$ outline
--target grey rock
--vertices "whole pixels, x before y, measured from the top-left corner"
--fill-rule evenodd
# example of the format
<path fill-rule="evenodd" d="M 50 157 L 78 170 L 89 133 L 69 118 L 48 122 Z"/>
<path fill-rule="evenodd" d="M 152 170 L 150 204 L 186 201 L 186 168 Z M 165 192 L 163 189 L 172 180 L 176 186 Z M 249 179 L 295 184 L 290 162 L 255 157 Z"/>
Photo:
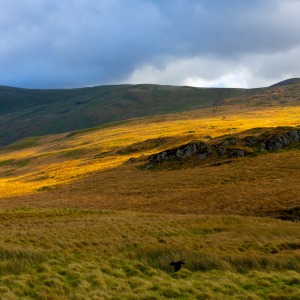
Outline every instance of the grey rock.
<path fill-rule="evenodd" d="M 181 146 L 177 148 L 170 149 L 151 156 L 150 159 L 151 162 L 159 162 L 165 160 L 180 159 L 184 159 L 190 156 L 197 154 L 197 153 L 202 154 L 206 153 L 206 156 L 210 154 L 211 153 L 211 149 L 209 144 L 202 142 L 194 142 L 196 143 L 191 143 Z"/>
<path fill-rule="evenodd" d="M 300 130 L 295 130 L 297 129 L 293 130 L 287 133 L 287 135 L 290 141 L 293 142 L 299 142 L 300 140 Z"/>
<path fill-rule="evenodd" d="M 266 150 L 271 151 L 284 148 L 294 142 L 298 142 L 299 140 L 299 133 L 300 131 L 295 129 L 283 135 L 273 137 L 264 141 Z"/>
<path fill-rule="evenodd" d="M 217 147 L 217 152 L 219 156 L 224 156 L 226 153 L 226 149 L 222 147 L 218 146 L 220 147 Z"/>
<path fill-rule="evenodd" d="M 228 155 L 229 155 L 229 157 L 233 158 L 237 157 L 241 157 L 245 156 L 245 151 L 241 149 L 231 149 L 231 150 Z"/>
<path fill-rule="evenodd" d="M 265 142 L 261 142 L 260 147 L 261 150 L 266 150 L 266 146 Z"/>
<path fill-rule="evenodd" d="M 220 144 L 223 146 L 236 145 L 236 144 L 238 140 L 239 139 L 232 137 L 228 138 L 227 138 Z"/>
<path fill-rule="evenodd" d="M 251 147 L 257 144 L 258 143 L 258 139 L 256 137 L 252 136 L 245 136 L 247 137 L 243 138 L 243 142 L 244 142 L 246 147 Z"/>

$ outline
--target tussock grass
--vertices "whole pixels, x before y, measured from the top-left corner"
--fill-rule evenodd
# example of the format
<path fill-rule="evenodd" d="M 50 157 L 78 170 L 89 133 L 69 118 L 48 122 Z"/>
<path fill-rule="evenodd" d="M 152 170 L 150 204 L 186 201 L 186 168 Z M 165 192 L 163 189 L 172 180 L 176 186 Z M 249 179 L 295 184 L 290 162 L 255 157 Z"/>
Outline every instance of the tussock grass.
<path fill-rule="evenodd" d="M 170 249 L 161 250 L 147 251 L 139 253 L 138 259 L 144 261 L 152 266 L 166 271 L 170 269 L 167 263 L 173 260 L 180 260 L 181 257 L 185 257 L 185 261 L 190 271 L 229 270 L 235 272 L 243 273 L 251 270 L 270 271 L 294 270 L 299 271 L 300 256 L 299 255 L 289 260 L 282 259 L 282 257 L 278 256 L 261 255 L 257 256 L 245 255 L 238 254 L 229 256 L 220 254 L 219 255 L 198 251 L 182 251 L 181 249 L 169 251 Z"/>
<path fill-rule="evenodd" d="M 296 299 L 300 294 L 299 268 L 300 264 L 299 249 L 300 240 L 298 223 L 248 217 L 226 216 L 165 215 L 91 210 L 67 209 L 19 209 L 0 211 L 0 273 L 0 298 L 7 299 L 174 299 L 280 299 Z M 168 263 L 176 259 L 185 259 L 186 263 L 178 273 L 174 273 Z M 277 249 L 278 253 L 272 253 L 273 248 Z"/>
<path fill-rule="evenodd" d="M 0 247 L 0 275 L 11 274 L 17 274 L 25 272 L 29 270 L 33 267 L 40 264 L 47 259 L 46 253 L 36 251 L 20 249 L 8 249 Z"/>

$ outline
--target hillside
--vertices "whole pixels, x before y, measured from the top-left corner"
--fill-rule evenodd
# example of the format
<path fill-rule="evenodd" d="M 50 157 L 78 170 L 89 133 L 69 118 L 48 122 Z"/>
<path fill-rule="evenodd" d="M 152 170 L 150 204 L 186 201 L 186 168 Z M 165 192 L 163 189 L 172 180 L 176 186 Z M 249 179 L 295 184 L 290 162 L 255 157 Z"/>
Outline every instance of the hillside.
<path fill-rule="evenodd" d="M 107 123 L 145 116 L 178 112 L 193 109 L 212 106 L 215 101 L 220 101 L 225 98 L 246 93 L 241 89 L 207 89 L 188 87 L 149 85 L 117 85 L 115 86 L 103 86 L 86 88 L 59 90 L 35 90 L 6 87 L 0 87 L 0 146 L 5 145 L 25 137 L 59 133 L 88 128 Z"/>
<path fill-rule="evenodd" d="M 214 106 L 229 105 L 258 106 L 290 106 L 299 104 L 300 85 L 297 80 L 291 79 L 285 83 L 267 88 L 253 89 L 203 88 L 149 85 L 122 85 L 60 90 L 35 90 L 15 88 L 0 86 L 0 146 L 7 145 L 17 140 L 25 137 L 59 133 L 89 128 L 109 123 L 122 121 L 133 118 L 173 113 Z"/>
<path fill-rule="evenodd" d="M 218 105 L 242 105 L 250 107 L 258 107 L 262 106 L 266 107 L 275 106 L 296 106 L 300 104 L 300 79 L 288 79 L 290 80 L 283 81 L 267 88 L 261 88 L 248 90 L 248 93 L 246 94 L 222 100 Z"/>
<path fill-rule="evenodd" d="M 173 96 L 185 111 L 130 119 L 89 128 L 49 135 L 28 137 L 0 148 L 0 299 L 7 299 L 234 299 L 299 299 L 300 243 L 299 231 L 300 207 L 299 175 L 300 171 L 300 126 L 299 84 L 292 84 L 262 89 L 235 91 L 238 95 L 214 101 L 213 96 L 198 109 L 188 110 L 187 103 L 198 103 L 197 96 L 188 102 L 180 98 L 181 87 Z M 169 262 L 184 260 L 183 268 L 175 273 Z M 32 126 L 36 116 L 23 118 L 20 108 L 20 120 Z M 77 114 L 90 104 L 72 104 Z M 15 113 L 9 105 L 5 107 L 8 116 Z M 128 99 L 128 106 L 123 107 L 125 114 L 133 101 Z M 59 106 L 58 101 L 52 105 L 53 111 Z M 141 105 L 150 99 L 141 97 Z M 33 98 L 31 110 L 35 107 Z M 122 108 L 118 104 L 115 111 Z"/>
<path fill-rule="evenodd" d="M 169 212 L 175 213 L 265 215 L 281 215 L 283 211 L 299 207 L 299 146 L 293 145 L 285 149 L 268 152 L 245 148 L 243 151 L 252 151 L 248 157 L 210 157 L 206 160 L 189 161 L 185 164 L 175 162 L 153 170 L 144 169 L 148 159 L 151 155 L 198 140 L 208 143 L 220 143 L 228 135 L 239 137 L 250 135 L 269 136 L 273 129 L 267 128 L 281 126 L 289 126 L 294 127 L 300 125 L 300 107 L 251 107 L 221 106 L 180 113 L 129 120 L 125 123 L 43 137 L 27 138 L 2 149 L 0 153 L 0 188 L 1 198 L 0 207 L 68 207 L 127 210 L 162 213 Z M 262 129 L 252 130 L 258 127 Z"/>
<path fill-rule="evenodd" d="M 146 211 L 157 212 L 173 211 L 175 213 L 205 213 L 266 215 L 296 208 L 299 204 L 298 175 L 299 145 L 290 145 L 289 141 L 296 142 L 291 132 L 299 130 L 300 118 L 299 94 L 300 85 L 296 83 L 254 90 L 201 89 L 145 85 L 88 88 L 91 98 L 82 104 L 75 104 L 80 100 L 73 95 L 83 90 L 67 90 L 69 102 L 73 101 L 74 111 L 78 112 L 78 122 L 72 121 L 68 117 L 76 118 L 72 109 L 62 120 L 75 127 L 86 117 L 78 111 L 101 102 L 108 105 L 112 89 L 123 98 L 126 90 L 131 98 L 124 110 L 123 115 L 140 112 L 139 108 L 150 106 L 153 96 L 162 93 L 162 97 L 173 96 L 160 106 L 166 109 L 175 100 L 178 111 L 180 102 L 185 104 L 185 112 L 130 119 L 75 131 L 65 131 L 59 134 L 29 137 L 9 145 L 0 149 L 0 188 L 1 200 L 0 207 L 36 206 L 41 207 L 71 207 Z M 187 153 L 185 148 L 194 147 L 204 159 L 191 158 L 186 161 L 168 162 L 148 170 L 149 160 L 156 155 L 164 157 L 176 152 Z M 195 110 L 189 110 L 187 104 L 195 103 L 206 94 L 206 102 L 201 103 L 210 107 L 202 107 Z M 96 94 L 101 90 L 103 95 L 107 92 L 107 98 L 93 98 L 92 91 Z M 140 98 L 146 105 L 139 103 L 135 110 L 126 110 L 133 103 L 137 103 Z M 120 104 L 124 99 L 116 103 L 115 112 L 123 110 Z M 31 107 L 35 107 L 38 98 L 32 98 Z M 8 103 L 4 110 L 8 113 L 13 109 Z M 261 193 L 262 185 L 264 195 L 271 200 L 266 202 Z M 53 103 L 53 110 L 60 101 L 58 97 Z M 26 96 L 20 103 L 20 107 L 25 106 Z M 182 97 L 190 94 L 190 101 L 186 101 Z M 45 96 L 49 91 L 35 91 Z M 45 109 L 49 100 L 43 98 Z M 226 94 L 233 97 L 220 100 Z M 214 101 L 218 91 L 219 101 Z M 225 145 L 226 139 L 233 142 Z M 224 198 L 224 203 L 219 201 L 219 197 Z M 205 195 L 204 202 L 198 201 Z M 37 123 L 37 130 L 43 130 Z M 34 118 L 26 121 L 29 125 Z M 58 91 L 50 91 L 57 96 Z M 60 123 L 56 120 L 56 130 Z M 232 93 L 245 95 L 232 96 Z M 11 88 L 2 88 L 8 92 Z M 288 169 L 290 176 L 285 176 Z M 101 112 L 90 110 L 96 114 Z M 133 98 L 134 93 L 139 96 Z"/>

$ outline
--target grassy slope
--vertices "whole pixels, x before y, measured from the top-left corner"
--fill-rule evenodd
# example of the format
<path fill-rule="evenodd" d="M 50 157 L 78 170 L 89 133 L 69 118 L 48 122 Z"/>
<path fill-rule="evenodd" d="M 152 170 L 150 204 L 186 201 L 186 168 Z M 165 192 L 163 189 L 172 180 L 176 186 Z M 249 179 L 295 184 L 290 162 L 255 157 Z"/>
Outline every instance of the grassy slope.
<path fill-rule="evenodd" d="M 220 101 L 227 97 L 243 94 L 247 91 L 240 89 L 206 89 L 187 87 L 148 85 L 118 85 L 116 86 L 103 86 L 88 88 L 61 90 L 35 90 L 0 87 L 0 125 L 2 129 L 0 136 L 0 145 L 5 145 L 23 137 L 57 133 L 87 128 L 106 123 L 136 117 L 155 115 L 211 106 L 216 100 Z"/>
<path fill-rule="evenodd" d="M 63 90 L 35 90 L 0 87 L 0 124 L 1 128 L 0 139 L 0 145 L 6 145 L 23 137 L 57 133 L 93 127 L 98 125 L 130 118 L 177 112 L 229 103 L 230 104 L 239 104 L 243 103 L 249 106 L 299 105 L 299 98 L 300 84 L 296 82 L 292 84 L 273 86 L 269 88 L 244 90 L 246 89 L 201 88 L 149 85 L 122 85 Z"/>
<path fill-rule="evenodd" d="M 150 171 L 141 169 L 144 156 L 197 139 L 205 139 L 209 136 L 215 137 L 256 127 L 295 126 L 300 124 L 300 109 L 296 100 L 292 105 L 254 107 L 240 104 L 191 111 L 178 114 L 142 118 L 86 130 L 43 137 L 34 137 L 19 141 L 0 150 L 0 220 L 0 298 L 7 299 L 239 299 L 298 299 L 300 295 L 299 267 L 300 263 L 299 252 L 300 246 L 299 223 L 252 216 L 275 216 L 278 211 L 299 206 L 299 146 L 267 154 L 233 160 L 231 164 L 212 165 L 211 161 L 182 166 L 174 164 L 165 169 Z M 169 266 L 169 261 L 185 258 L 186 264 L 181 272 L 173 273 Z M 132 163 L 126 163 L 132 156 L 138 159 Z M 257 96 L 250 101 L 257 101 Z"/>
<path fill-rule="evenodd" d="M 283 83 L 266 88 L 255 89 L 249 90 L 247 94 L 239 96 L 234 97 L 229 99 L 224 99 L 220 104 L 235 105 L 244 105 L 250 107 L 257 107 L 284 106 L 299 105 L 300 101 L 300 82 L 296 81 L 295 83 L 289 83 L 285 84 Z"/>
<path fill-rule="evenodd" d="M 223 299 L 299 299 L 300 294 L 299 284 L 300 249 L 299 224 L 275 220 L 229 216 L 164 215 L 72 209 L 46 210 L 28 209 L 30 210 L 8 210 L 0 213 L 1 222 L 0 227 L 0 298 L 6 299 Z M 171 260 L 185 259 L 186 263 L 183 269 L 177 273 L 173 273 L 169 265 Z"/>
<path fill-rule="evenodd" d="M 70 207 L 116 209 L 126 209 L 142 211 L 193 213 L 265 214 L 278 210 L 295 207 L 299 201 L 298 179 L 299 169 L 299 148 L 248 158 L 237 159 L 231 164 L 227 164 L 216 167 L 209 160 L 196 167 L 177 169 L 181 166 L 172 165 L 173 170 L 144 171 L 138 168 L 145 162 L 123 164 L 133 157 L 137 158 L 149 155 L 195 139 L 204 139 L 208 136 L 218 137 L 225 134 L 237 132 L 255 127 L 295 126 L 300 123 L 300 107 L 256 108 L 239 108 L 232 106 L 187 112 L 179 114 L 133 120 L 126 123 L 91 131 L 87 131 L 36 138 L 31 138 L 21 141 L 2 150 L 0 164 L 0 188 L 2 199 L 0 207 L 38 206 L 43 207 Z M 285 176 L 288 169 L 290 176 Z"/>

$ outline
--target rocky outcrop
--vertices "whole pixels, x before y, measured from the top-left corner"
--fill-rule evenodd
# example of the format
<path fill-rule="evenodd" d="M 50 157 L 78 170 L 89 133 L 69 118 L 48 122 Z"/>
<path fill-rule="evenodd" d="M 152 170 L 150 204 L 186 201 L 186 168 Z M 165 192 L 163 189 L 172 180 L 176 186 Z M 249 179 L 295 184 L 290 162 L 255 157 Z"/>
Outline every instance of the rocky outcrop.
<path fill-rule="evenodd" d="M 199 159 L 203 159 L 210 155 L 211 151 L 211 147 L 208 143 L 200 142 L 193 142 L 181 146 L 177 148 L 172 148 L 151 156 L 150 159 L 151 162 L 158 162 L 166 160 L 179 159 L 184 159 L 190 156 L 194 155 L 198 155 Z"/>
<path fill-rule="evenodd" d="M 254 135 L 248 135 L 240 138 L 238 137 L 228 137 L 223 140 L 211 141 L 208 143 L 199 141 L 190 143 L 174 148 L 166 150 L 150 156 L 150 162 L 153 163 L 170 160 L 183 160 L 192 156 L 197 156 L 201 161 L 214 153 L 217 156 L 231 158 L 242 157 L 253 153 L 253 152 L 262 150 L 271 151 L 281 149 L 290 145 L 293 143 L 300 142 L 300 131 L 299 127 L 295 128 L 287 127 L 280 127 L 272 130 L 275 132 L 265 132 L 263 131 Z"/>
<path fill-rule="evenodd" d="M 251 147 L 255 146 L 258 142 L 258 139 L 256 137 L 252 136 L 247 136 L 243 138 L 243 142 L 244 141 L 246 147 Z"/>
<path fill-rule="evenodd" d="M 270 151 L 280 149 L 285 147 L 295 142 L 299 142 L 300 138 L 300 130 L 297 130 L 295 129 L 283 135 L 279 136 L 275 136 L 268 140 L 264 141 L 264 146 L 266 150 Z"/>

